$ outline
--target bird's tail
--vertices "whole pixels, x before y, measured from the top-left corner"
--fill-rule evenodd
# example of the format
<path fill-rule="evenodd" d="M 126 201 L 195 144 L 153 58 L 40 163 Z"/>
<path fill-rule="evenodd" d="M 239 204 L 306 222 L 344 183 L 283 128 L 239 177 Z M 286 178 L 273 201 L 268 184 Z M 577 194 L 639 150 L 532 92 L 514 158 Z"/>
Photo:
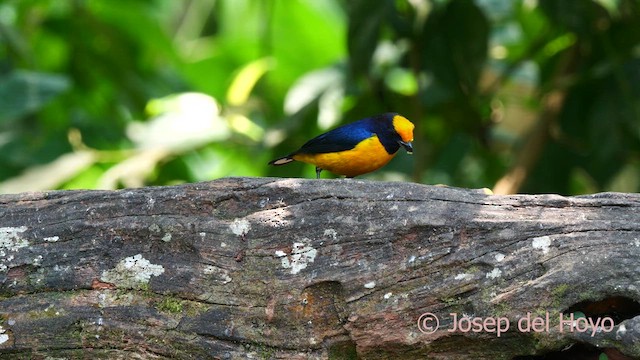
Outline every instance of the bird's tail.
<path fill-rule="evenodd" d="M 286 164 L 295 160 L 293 158 L 289 156 L 287 156 L 273 160 L 268 163 L 270 165 L 278 166 Z"/>

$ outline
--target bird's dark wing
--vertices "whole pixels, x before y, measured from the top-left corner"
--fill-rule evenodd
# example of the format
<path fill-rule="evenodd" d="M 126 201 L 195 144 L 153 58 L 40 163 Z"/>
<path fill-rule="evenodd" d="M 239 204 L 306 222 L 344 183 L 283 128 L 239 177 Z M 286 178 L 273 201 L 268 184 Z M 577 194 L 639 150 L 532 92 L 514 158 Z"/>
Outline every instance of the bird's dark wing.
<path fill-rule="evenodd" d="M 370 130 L 367 122 L 358 121 L 353 123 L 342 126 L 320 135 L 310 140 L 299 149 L 292 154 L 313 154 L 337 152 L 353 149 L 360 142 L 374 135 Z"/>

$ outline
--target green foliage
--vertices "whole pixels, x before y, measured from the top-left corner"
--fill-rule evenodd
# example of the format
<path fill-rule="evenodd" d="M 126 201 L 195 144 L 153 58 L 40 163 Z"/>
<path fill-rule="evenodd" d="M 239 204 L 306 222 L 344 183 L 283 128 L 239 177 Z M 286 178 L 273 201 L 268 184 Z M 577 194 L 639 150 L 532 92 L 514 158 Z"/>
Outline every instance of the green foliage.
<path fill-rule="evenodd" d="M 266 161 L 290 152 L 318 133 L 343 123 L 386 111 L 400 112 L 416 124 L 414 157 L 401 154 L 386 167 L 365 178 L 439 183 L 467 187 L 488 187 L 500 192 L 548 192 L 572 194 L 612 190 L 633 192 L 640 190 L 640 5 L 636 0 L 557 1 L 553 0 L 348 0 L 196 0 L 185 2 L 166 0 L 8 0 L 0 3 L 0 193 L 57 188 L 112 188 L 200 181 L 226 176 L 315 176 L 312 165 L 294 164 L 271 169 Z"/>
<path fill-rule="evenodd" d="M 25 117 L 40 110 L 52 99 L 69 88 L 69 84 L 66 77 L 51 75 L 40 73 L 32 73 L 20 70 L 17 70 L 10 73 L 4 78 L 0 84 L 0 123 L 18 119 Z"/>

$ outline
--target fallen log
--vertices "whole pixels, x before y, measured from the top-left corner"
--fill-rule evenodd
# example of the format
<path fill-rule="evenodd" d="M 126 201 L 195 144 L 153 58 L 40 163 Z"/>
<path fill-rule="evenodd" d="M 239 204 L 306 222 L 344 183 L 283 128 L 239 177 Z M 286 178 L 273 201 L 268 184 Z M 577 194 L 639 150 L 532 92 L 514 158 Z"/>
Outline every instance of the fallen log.
<path fill-rule="evenodd" d="M 256 178 L 230 178 L 204 183 L 112 191 L 57 191 L 0 196 L 0 355 L 4 358 L 111 358 L 232 359 L 256 358 L 310 359 L 534 359 L 542 355 L 608 354 L 626 359 L 640 356 L 640 195 L 607 193 L 576 197 L 552 195 L 492 196 L 481 191 L 390 182 Z"/>

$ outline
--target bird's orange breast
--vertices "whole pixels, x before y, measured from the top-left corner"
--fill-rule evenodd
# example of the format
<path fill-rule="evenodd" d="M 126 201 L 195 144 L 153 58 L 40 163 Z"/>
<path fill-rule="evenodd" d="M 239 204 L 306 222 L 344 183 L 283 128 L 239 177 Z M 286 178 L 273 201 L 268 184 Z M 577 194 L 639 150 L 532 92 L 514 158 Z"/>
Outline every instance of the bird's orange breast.
<path fill-rule="evenodd" d="M 375 135 L 360 142 L 352 149 L 338 152 L 314 154 L 307 154 L 301 153 L 293 155 L 293 159 L 315 165 L 323 169 L 339 175 L 344 175 L 348 177 L 352 177 L 364 174 L 378 169 L 387 164 L 395 155 L 387 152 L 376 135 Z"/>

